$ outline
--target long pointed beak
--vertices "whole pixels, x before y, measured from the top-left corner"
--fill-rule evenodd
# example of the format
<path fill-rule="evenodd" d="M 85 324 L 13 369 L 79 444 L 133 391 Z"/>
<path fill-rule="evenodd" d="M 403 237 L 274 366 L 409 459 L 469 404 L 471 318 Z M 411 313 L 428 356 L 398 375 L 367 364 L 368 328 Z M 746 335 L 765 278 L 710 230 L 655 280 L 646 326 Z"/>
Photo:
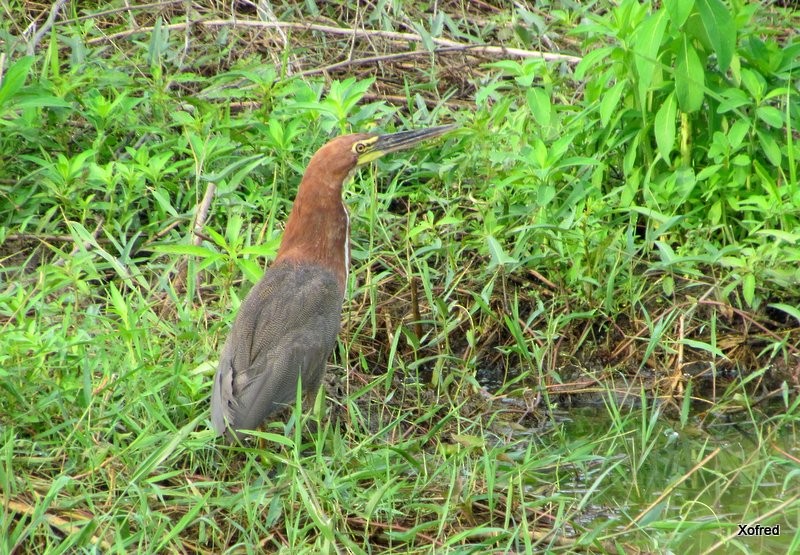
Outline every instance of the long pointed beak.
<path fill-rule="evenodd" d="M 413 130 L 384 135 L 380 135 L 374 145 L 375 150 L 385 154 L 408 148 L 413 146 L 425 140 L 431 139 L 442 135 L 457 128 L 456 124 L 447 125 Z"/>
<path fill-rule="evenodd" d="M 383 135 L 379 135 L 370 146 L 369 150 L 360 156 L 358 160 L 358 166 L 368 163 L 389 153 L 409 148 L 425 140 L 434 138 L 442 135 L 457 128 L 456 124 L 426 128 Z"/>

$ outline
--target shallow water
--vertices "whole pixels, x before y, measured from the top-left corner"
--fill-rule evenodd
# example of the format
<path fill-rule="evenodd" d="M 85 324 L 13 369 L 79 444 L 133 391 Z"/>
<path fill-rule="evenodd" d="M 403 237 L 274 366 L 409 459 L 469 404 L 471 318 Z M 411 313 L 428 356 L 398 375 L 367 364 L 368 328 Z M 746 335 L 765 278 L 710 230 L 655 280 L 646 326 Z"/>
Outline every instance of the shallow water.
<path fill-rule="evenodd" d="M 793 423 L 781 426 L 765 424 L 758 431 L 750 421 L 729 422 L 719 425 L 681 430 L 663 417 L 655 418 L 648 439 L 642 440 L 648 422 L 631 410 L 611 456 L 614 460 L 576 478 L 569 494 L 579 497 L 592 488 L 597 488 L 590 494 L 591 504 L 575 521 L 587 529 L 604 528 L 607 535 L 619 532 L 622 542 L 645 540 L 649 549 L 677 553 L 701 553 L 715 546 L 715 552 L 786 553 L 800 528 L 800 466 L 795 461 L 800 457 L 799 430 Z M 563 416 L 560 433 L 572 440 L 583 438 L 590 441 L 607 437 L 613 424 L 602 409 L 576 409 Z M 762 530 L 758 536 L 737 536 L 740 525 L 779 526 L 779 536 L 767 536 Z M 634 518 L 640 523 L 642 538 L 628 536 L 634 529 L 625 527 Z M 604 474 L 610 464 L 618 464 L 617 468 Z M 698 468 L 694 468 L 707 457 L 708 461 Z M 789 505 L 782 509 L 778 507 L 787 500 Z"/>

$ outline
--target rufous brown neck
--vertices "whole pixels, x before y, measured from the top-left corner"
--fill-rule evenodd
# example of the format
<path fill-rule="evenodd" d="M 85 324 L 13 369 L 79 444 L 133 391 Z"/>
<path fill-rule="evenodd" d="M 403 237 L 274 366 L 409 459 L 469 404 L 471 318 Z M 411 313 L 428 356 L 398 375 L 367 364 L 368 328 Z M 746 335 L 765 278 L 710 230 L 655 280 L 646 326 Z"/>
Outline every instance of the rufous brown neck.
<path fill-rule="evenodd" d="M 330 147 L 331 142 L 318 151 L 312 158 L 299 187 L 297 196 L 287 222 L 283 237 L 275 263 L 284 261 L 299 264 L 315 264 L 330 269 L 336 276 L 343 294 L 349 267 L 349 217 L 342 201 L 342 189 L 344 182 L 355 167 L 355 160 L 350 164 L 342 164 L 339 157 L 333 158 L 337 152 Z"/>
<path fill-rule="evenodd" d="M 297 264 L 316 264 L 329 269 L 336 275 L 343 295 L 349 267 L 350 250 L 349 245 L 349 217 L 342 200 L 342 190 L 344 183 L 357 167 L 358 157 L 353 148 L 355 142 L 371 136 L 364 134 L 352 134 L 338 137 L 328 142 L 312 156 L 298 190 L 294 205 L 288 219 L 279 251 L 275 262 L 289 262 Z"/>

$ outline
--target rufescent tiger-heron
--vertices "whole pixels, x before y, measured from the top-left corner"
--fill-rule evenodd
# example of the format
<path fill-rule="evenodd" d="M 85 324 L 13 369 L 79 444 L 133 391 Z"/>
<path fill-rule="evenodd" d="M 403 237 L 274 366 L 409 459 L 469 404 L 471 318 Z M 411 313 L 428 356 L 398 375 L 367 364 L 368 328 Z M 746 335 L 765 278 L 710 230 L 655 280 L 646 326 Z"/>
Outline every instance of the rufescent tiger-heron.
<path fill-rule="evenodd" d="M 335 347 L 349 266 L 349 217 L 342 199 L 343 184 L 357 168 L 386 154 L 411 147 L 424 140 L 440 136 L 454 129 L 454 124 L 383 135 L 353 134 L 338 137 L 325 144 L 312 157 L 303 177 L 275 260 L 242 303 L 222 351 L 214 381 L 211 402 L 211 422 L 217 434 L 238 435 L 241 430 L 256 429 L 267 417 L 296 400 L 298 378 L 305 396 L 315 394 L 321 384 L 327 360 Z"/>

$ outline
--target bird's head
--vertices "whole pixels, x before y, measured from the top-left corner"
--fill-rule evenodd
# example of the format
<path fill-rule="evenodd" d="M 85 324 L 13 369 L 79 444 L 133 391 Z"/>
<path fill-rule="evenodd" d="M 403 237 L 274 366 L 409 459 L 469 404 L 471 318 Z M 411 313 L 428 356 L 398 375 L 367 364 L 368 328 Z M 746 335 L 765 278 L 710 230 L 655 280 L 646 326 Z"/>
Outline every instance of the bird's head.
<path fill-rule="evenodd" d="M 356 157 L 356 166 L 361 166 L 377 159 L 386 154 L 409 148 L 425 140 L 437 137 L 455 129 L 455 124 L 421 129 L 388 134 L 362 136 L 353 141 L 350 150 Z"/>
<path fill-rule="evenodd" d="M 309 164 L 309 169 L 324 172 L 331 180 L 330 182 L 341 184 L 358 167 L 369 163 L 387 154 L 409 148 L 425 140 L 437 137 L 455 129 L 455 124 L 421 129 L 388 134 L 355 134 L 340 136 L 328 142 L 316 152 Z"/>

